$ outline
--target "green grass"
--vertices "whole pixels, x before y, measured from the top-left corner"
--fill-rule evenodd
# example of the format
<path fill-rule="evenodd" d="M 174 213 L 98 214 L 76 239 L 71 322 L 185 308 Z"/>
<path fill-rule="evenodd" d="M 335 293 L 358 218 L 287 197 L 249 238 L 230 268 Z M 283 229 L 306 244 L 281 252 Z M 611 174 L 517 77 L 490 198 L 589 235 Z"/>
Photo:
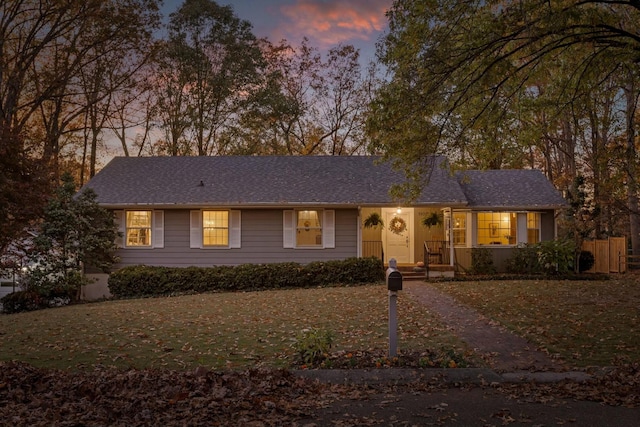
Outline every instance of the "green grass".
<path fill-rule="evenodd" d="M 568 364 L 579 367 L 612 365 L 620 357 L 640 362 L 640 281 L 637 275 L 627 275 L 606 281 L 501 281 L 436 283 L 437 287 L 533 342 L 547 349 L 550 353 L 560 355 Z"/>
<path fill-rule="evenodd" d="M 289 367 L 294 357 L 293 340 L 304 328 L 320 328 L 332 331 L 336 337 L 333 351 L 368 351 L 388 348 L 388 300 L 385 286 L 373 285 L 358 287 L 267 291 L 263 292 L 203 294 L 168 298 L 156 298 L 100 302 L 18 314 L 0 316 L 0 361 L 21 360 L 39 367 L 78 369 L 98 364 L 122 367 L 189 368 L 201 365 L 213 368 L 240 368 L 259 365 L 274 367 Z M 398 300 L 399 350 L 435 350 L 464 348 L 463 344 L 426 310 L 401 292 Z"/>

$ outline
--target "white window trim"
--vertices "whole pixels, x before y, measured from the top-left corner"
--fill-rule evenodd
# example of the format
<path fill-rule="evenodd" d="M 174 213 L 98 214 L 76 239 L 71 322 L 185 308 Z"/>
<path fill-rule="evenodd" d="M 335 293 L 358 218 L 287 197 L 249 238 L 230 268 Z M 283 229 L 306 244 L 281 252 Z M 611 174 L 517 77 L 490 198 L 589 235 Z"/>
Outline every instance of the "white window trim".
<path fill-rule="evenodd" d="M 507 248 L 512 248 L 525 243 L 533 243 L 528 241 L 528 229 L 527 215 L 530 213 L 540 214 L 538 229 L 540 237 L 542 234 L 542 221 L 541 212 L 537 211 L 523 211 L 501 210 L 499 211 L 479 211 L 473 212 L 472 221 L 472 230 L 467 231 L 472 234 L 470 242 L 473 242 L 475 247 Z M 492 213 L 495 212 L 499 212 L 516 213 L 516 244 L 495 245 L 478 243 L 477 239 L 478 231 L 478 214 L 483 213 Z"/>
<path fill-rule="evenodd" d="M 164 248 L 164 210 L 134 209 L 127 209 L 125 210 L 118 210 L 114 211 L 115 221 L 118 231 L 121 235 L 116 238 L 116 246 L 119 248 L 137 250 L 143 250 Z M 130 246 L 126 245 L 126 213 L 136 211 L 151 211 L 151 240 L 150 245 L 144 246 Z"/>
<path fill-rule="evenodd" d="M 335 210 L 329 209 L 304 208 L 293 210 L 283 210 L 283 248 L 288 249 L 306 249 L 310 250 L 329 249 L 335 248 Z M 322 245 L 314 246 L 297 246 L 296 241 L 296 226 L 297 212 L 303 210 L 314 210 L 321 213 L 323 220 L 321 225 L 322 233 Z"/>
<path fill-rule="evenodd" d="M 211 209 L 190 210 L 190 248 L 195 249 L 216 250 L 237 249 L 241 248 L 241 211 L 239 210 Z M 210 245 L 205 246 L 203 243 L 203 227 L 202 223 L 203 217 L 202 212 L 205 211 L 227 211 L 229 214 L 229 224 L 228 228 L 229 232 L 228 245 Z"/>
<path fill-rule="evenodd" d="M 453 240 L 453 232 L 456 230 L 464 230 L 465 238 L 465 244 L 454 244 L 453 246 L 456 248 L 462 248 L 469 247 L 469 244 L 471 236 L 471 221 L 470 212 L 466 211 L 458 211 L 454 210 L 451 214 L 451 219 L 450 217 L 451 225 L 451 238 L 450 242 L 454 241 Z M 456 214 L 465 216 L 465 228 L 457 228 L 454 226 L 454 222 L 453 218 Z"/>
<path fill-rule="evenodd" d="M 472 211 L 464 210 L 453 210 L 449 209 L 444 211 L 444 221 L 445 239 L 450 246 L 453 242 L 453 214 L 464 214 L 466 223 L 465 232 L 465 244 L 452 244 L 453 248 L 468 248 L 473 247 L 475 228 L 477 225 L 477 221 L 474 223 L 476 217 Z"/>

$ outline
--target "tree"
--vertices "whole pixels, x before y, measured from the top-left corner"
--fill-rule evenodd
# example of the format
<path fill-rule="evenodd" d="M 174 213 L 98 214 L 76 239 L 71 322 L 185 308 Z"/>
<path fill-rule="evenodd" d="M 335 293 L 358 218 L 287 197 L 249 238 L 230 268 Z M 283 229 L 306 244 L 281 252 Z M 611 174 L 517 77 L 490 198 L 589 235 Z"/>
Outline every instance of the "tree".
<path fill-rule="evenodd" d="M 62 177 L 62 183 L 49 203 L 45 211 L 44 218 L 35 241 L 35 249 L 31 256 L 34 266 L 29 272 L 28 287 L 40 293 L 47 298 L 64 295 L 75 298 L 81 286 L 88 283 L 83 274 L 83 268 L 88 267 L 107 271 L 116 260 L 114 254 L 116 247 L 115 243 L 118 233 L 113 214 L 97 204 L 95 191 L 87 188 L 75 196 L 75 184 L 70 174 L 66 173 Z"/>
<path fill-rule="evenodd" d="M 0 180 L 0 257 L 12 242 L 23 236 L 27 229 L 42 213 L 42 200 L 48 192 L 49 185 L 48 178 L 49 174 L 46 166 L 26 153 L 21 142 L 21 137 L 12 133 L 10 129 L 0 127 Z"/>
<path fill-rule="evenodd" d="M 325 59 L 305 38 L 299 47 L 295 47 L 282 40 L 278 45 L 262 40 L 262 51 L 267 64 L 260 87 L 252 96 L 239 124 L 228 137 L 236 152 L 247 153 L 308 155 L 315 154 L 344 155 L 358 154 L 366 151 L 366 140 L 364 136 L 364 114 L 368 104 L 370 92 L 376 81 L 373 74 L 364 74 L 359 63 L 359 51 L 351 45 L 339 45 L 330 49 Z"/>
<path fill-rule="evenodd" d="M 517 135 L 531 136 L 536 134 L 530 127 L 532 114 L 537 111 L 547 124 L 546 143 L 552 143 L 554 134 L 559 134 L 565 147 L 553 142 L 565 164 L 577 174 L 575 110 L 580 97 L 617 75 L 620 83 L 623 69 L 632 76 L 637 74 L 640 49 L 640 4 L 636 1 L 566 1 L 550 2 L 539 0 L 460 2 L 452 0 L 396 0 L 388 13 L 389 32 L 379 45 L 378 56 L 390 71 L 390 77 L 372 105 L 367 127 L 375 148 L 400 159 L 410 175 L 413 190 L 423 184 L 429 168 L 424 159 L 435 153 L 460 154 L 461 144 L 488 133 L 494 142 L 505 130 L 518 129 Z M 628 108 L 626 170 L 635 171 L 637 156 L 635 148 L 636 105 L 639 93 L 631 78 L 625 87 Z M 636 173 L 627 173 L 628 208 L 630 213 L 633 246 L 637 251 L 640 245 L 638 222 Z M 550 69 L 563 73 L 552 75 L 552 79 L 561 78 L 563 85 L 546 92 L 553 82 L 545 74 Z M 513 152 L 527 145 L 526 140 L 508 149 Z M 540 109 L 542 103 L 530 102 L 537 99 L 543 101 L 546 108 Z M 551 149 L 544 153 L 551 160 Z M 570 186 L 572 176 L 564 184 Z M 530 106 L 538 110 L 523 109 Z"/>
<path fill-rule="evenodd" d="M 258 83 L 259 73 L 262 63 L 262 58 L 257 40 L 251 31 L 251 24 L 236 17 L 230 6 L 221 6 L 211 0 L 186 0 L 176 12 L 171 14 L 167 39 L 164 44 L 158 65 L 160 86 L 158 92 L 161 126 L 165 131 L 166 138 L 164 142 L 167 152 L 173 155 L 184 154 L 213 155 L 226 153 L 219 135 L 234 124 L 248 97 Z"/>
<path fill-rule="evenodd" d="M 46 183 L 57 181 L 61 167 L 59 159 L 67 141 L 78 141 L 77 134 L 83 130 L 83 115 L 88 106 L 102 101 L 109 95 L 103 91 L 96 91 L 84 98 L 80 77 L 90 69 L 95 69 L 103 58 L 116 56 L 125 57 L 129 49 L 142 49 L 159 20 L 157 0 L 72 0 L 50 1 L 28 0 L 5 0 L 0 3 L 0 156 L 2 164 L 0 168 L 0 213 L 0 251 L 35 219 L 47 200 Z"/>

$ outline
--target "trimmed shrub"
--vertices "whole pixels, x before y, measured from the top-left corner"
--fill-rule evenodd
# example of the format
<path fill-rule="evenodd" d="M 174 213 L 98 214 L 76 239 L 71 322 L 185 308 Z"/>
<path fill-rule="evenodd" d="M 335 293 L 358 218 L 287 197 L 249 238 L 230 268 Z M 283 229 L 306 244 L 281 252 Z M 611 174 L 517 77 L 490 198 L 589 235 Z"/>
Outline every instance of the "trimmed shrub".
<path fill-rule="evenodd" d="M 110 291 L 115 297 L 134 297 L 155 296 L 199 292 L 232 291 L 255 291 L 260 290 L 374 283 L 384 279 L 383 263 L 377 258 L 351 258 L 339 261 L 314 262 L 304 266 L 296 263 L 254 264 L 245 264 L 233 267 L 229 266 L 175 268 L 165 267 L 137 266 L 126 267 L 111 274 L 108 283 Z"/>
<path fill-rule="evenodd" d="M 543 272 L 549 275 L 565 275 L 574 271 L 575 244 L 569 240 L 551 240 L 541 242 L 536 245 L 538 249 L 539 259 Z"/>
<path fill-rule="evenodd" d="M 543 271 L 539 261 L 538 248 L 535 244 L 525 244 L 520 246 L 519 246 L 514 250 L 513 254 L 506 262 L 506 269 L 508 273 L 519 274 L 539 274 Z"/>
<path fill-rule="evenodd" d="M 488 249 L 484 248 L 473 248 L 471 253 L 472 261 L 472 273 L 482 275 L 495 274 L 497 270 L 493 263 L 493 259 L 491 253 Z"/>
<path fill-rule="evenodd" d="M 37 292 L 28 290 L 26 291 L 17 291 L 6 295 L 0 299 L 0 303 L 2 304 L 2 312 L 9 314 L 37 310 L 49 307 L 49 302 Z"/>
<path fill-rule="evenodd" d="M 522 246 L 518 247 L 507 261 L 507 270 L 509 273 L 524 274 L 538 274 L 551 275 L 555 276 L 573 274 L 574 245 L 571 241 L 563 240 L 551 240 Z M 589 253 L 592 261 L 594 257 Z"/>
<path fill-rule="evenodd" d="M 595 262 L 595 257 L 590 251 L 586 251 L 582 250 L 579 255 L 578 268 L 579 273 L 581 273 L 590 270 L 594 266 Z"/>

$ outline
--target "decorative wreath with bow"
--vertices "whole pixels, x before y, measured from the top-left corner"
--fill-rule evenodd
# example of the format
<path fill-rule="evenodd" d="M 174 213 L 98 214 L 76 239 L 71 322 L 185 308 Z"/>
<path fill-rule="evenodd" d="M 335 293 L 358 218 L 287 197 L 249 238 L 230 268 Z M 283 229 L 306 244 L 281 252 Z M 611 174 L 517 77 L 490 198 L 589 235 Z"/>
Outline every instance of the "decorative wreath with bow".
<path fill-rule="evenodd" d="M 407 226 L 405 220 L 399 217 L 395 217 L 390 221 L 389 230 L 392 232 L 396 234 L 400 234 L 406 230 Z"/>

